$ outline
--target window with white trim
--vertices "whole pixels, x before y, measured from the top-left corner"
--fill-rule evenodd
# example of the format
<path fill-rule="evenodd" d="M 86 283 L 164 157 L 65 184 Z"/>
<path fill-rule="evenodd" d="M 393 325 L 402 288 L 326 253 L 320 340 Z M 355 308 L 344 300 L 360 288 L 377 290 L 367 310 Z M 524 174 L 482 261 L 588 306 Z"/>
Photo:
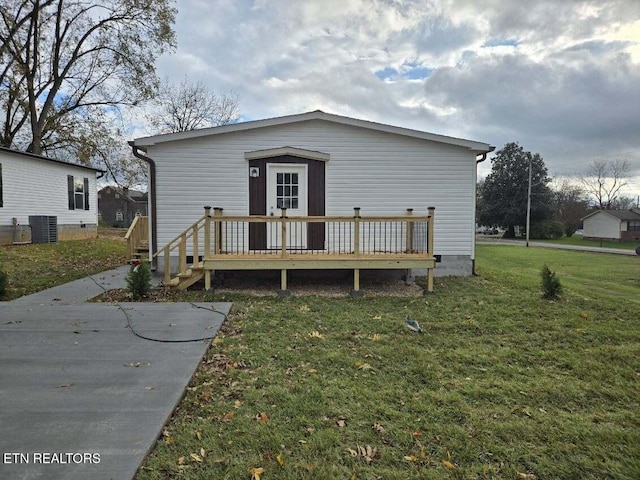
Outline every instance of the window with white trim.
<path fill-rule="evenodd" d="M 75 177 L 72 175 L 67 175 L 68 193 L 68 206 L 69 210 L 89 210 L 89 178 Z"/>
<path fill-rule="evenodd" d="M 298 173 L 277 173 L 276 185 L 277 189 L 276 196 L 276 207 L 280 209 L 287 208 L 297 209 L 299 201 L 298 195 L 299 195 Z"/>

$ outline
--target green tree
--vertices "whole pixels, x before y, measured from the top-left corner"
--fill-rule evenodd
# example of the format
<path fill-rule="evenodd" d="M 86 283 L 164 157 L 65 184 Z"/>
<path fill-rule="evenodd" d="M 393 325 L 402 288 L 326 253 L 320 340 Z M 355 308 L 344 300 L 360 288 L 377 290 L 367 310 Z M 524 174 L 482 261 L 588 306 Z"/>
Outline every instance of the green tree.
<path fill-rule="evenodd" d="M 120 106 L 134 105 L 153 96 L 158 84 L 154 64 L 157 57 L 176 44 L 172 27 L 176 13 L 171 0 L 6 0 L 0 6 L 0 110 L 2 117 L 0 144 L 6 147 L 23 148 L 35 153 L 49 153 L 70 147 L 78 148 L 77 125 L 101 112 L 109 112 Z"/>
<path fill-rule="evenodd" d="M 552 214 L 551 206 L 552 194 L 550 189 L 547 185 L 551 180 L 548 176 L 547 169 L 541 156 L 537 153 L 533 154 L 516 143 L 508 143 L 501 150 L 497 151 L 492 160 L 492 172 L 486 177 L 481 194 L 483 203 L 479 218 L 480 223 L 486 225 L 496 225 L 507 229 L 505 236 L 514 236 L 514 227 L 526 225 L 528 184 L 529 178 L 529 167 L 530 161 L 532 166 L 531 217 L 532 224 L 550 218 Z"/>

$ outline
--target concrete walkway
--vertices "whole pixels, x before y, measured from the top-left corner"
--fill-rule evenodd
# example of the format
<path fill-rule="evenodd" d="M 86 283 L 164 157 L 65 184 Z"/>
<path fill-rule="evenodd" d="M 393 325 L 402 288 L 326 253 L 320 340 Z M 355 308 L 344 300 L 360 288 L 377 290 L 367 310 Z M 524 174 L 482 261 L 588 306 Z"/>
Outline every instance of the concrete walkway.
<path fill-rule="evenodd" d="M 0 479 L 132 479 L 183 395 L 184 391 L 230 307 L 230 303 L 203 304 L 173 303 L 124 303 L 120 305 L 81 302 L 103 291 L 92 279 L 85 279 L 10 302 L 0 303 L 0 424 Z M 104 288 L 121 288 L 127 267 L 93 276 Z M 141 339 L 132 333 L 128 323 L 141 335 L 167 341 L 210 338 L 194 342 L 164 343 Z"/>
<path fill-rule="evenodd" d="M 599 253 L 622 255 L 633 256 L 637 256 L 634 250 L 619 249 L 576 245 L 557 244 L 551 243 L 530 241 L 528 246 L 557 249 L 579 251 Z M 525 242 L 520 240 L 502 239 L 478 239 L 476 244 L 489 245 L 514 245 L 526 247 Z"/>

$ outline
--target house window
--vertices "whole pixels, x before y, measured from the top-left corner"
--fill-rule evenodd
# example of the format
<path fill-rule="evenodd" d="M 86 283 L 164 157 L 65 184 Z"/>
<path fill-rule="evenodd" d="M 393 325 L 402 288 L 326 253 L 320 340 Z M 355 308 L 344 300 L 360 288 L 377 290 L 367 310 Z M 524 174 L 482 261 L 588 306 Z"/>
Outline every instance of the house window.
<path fill-rule="evenodd" d="M 117 211 L 116 214 L 115 219 L 116 217 L 116 221 L 120 222 L 124 220 L 124 217 L 122 211 Z"/>
<path fill-rule="evenodd" d="M 79 177 L 75 178 L 71 175 L 67 175 L 68 185 L 68 206 L 69 210 L 89 210 L 89 179 Z"/>
<path fill-rule="evenodd" d="M 276 185 L 277 187 L 276 198 L 277 208 L 281 209 L 284 208 L 298 209 L 298 173 L 277 173 Z"/>
<path fill-rule="evenodd" d="M 628 224 L 628 231 L 640 231 L 640 221 L 629 221 Z"/>

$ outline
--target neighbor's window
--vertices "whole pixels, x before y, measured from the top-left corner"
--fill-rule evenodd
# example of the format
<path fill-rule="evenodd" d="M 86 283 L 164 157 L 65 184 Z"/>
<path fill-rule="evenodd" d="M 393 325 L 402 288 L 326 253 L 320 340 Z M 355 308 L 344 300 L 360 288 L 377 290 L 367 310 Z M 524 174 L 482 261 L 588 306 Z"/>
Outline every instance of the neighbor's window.
<path fill-rule="evenodd" d="M 640 231 L 640 221 L 629 221 L 628 224 L 628 231 Z"/>
<path fill-rule="evenodd" d="M 124 220 L 123 213 L 121 211 L 117 211 L 119 212 L 116 212 L 116 217 L 115 215 L 116 221 L 122 221 Z"/>

